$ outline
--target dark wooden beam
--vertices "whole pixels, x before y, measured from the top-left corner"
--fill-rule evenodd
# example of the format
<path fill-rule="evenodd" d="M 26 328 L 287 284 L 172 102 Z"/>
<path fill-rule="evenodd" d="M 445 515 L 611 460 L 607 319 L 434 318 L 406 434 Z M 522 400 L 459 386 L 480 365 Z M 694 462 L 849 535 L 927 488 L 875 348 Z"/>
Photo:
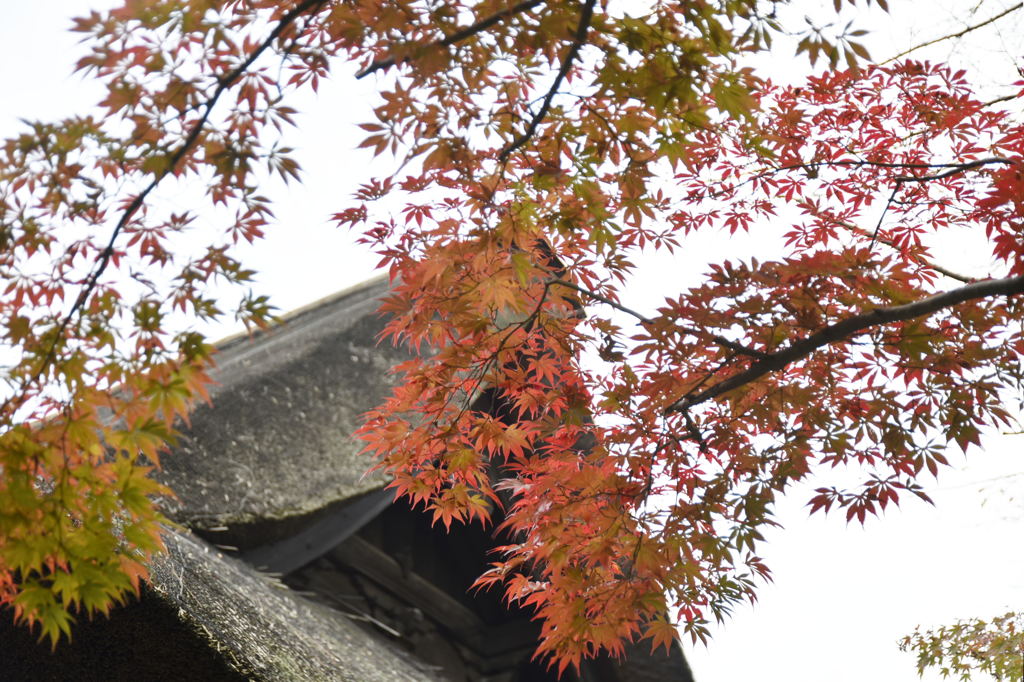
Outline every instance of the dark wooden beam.
<path fill-rule="evenodd" d="M 448 593 L 414 572 L 403 569 L 399 562 L 371 543 L 358 536 L 353 536 L 329 554 L 329 558 L 342 567 L 355 571 L 374 582 L 400 600 L 419 609 L 484 660 L 509 657 L 510 661 L 514 661 L 531 652 L 536 645 L 537 627 L 527 617 L 519 616 L 500 624 L 488 625 L 470 608 Z"/>
<path fill-rule="evenodd" d="M 313 523 L 308 527 L 296 534 L 279 541 L 260 546 L 242 553 L 239 557 L 261 571 L 273 573 L 287 574 L 311 562 L 327 553 L 336 546 L 352 536 L 366 524 L 381 513 L 392 503 L 394 496 L 392 490 L 382 489 L 365 495 Z"/>

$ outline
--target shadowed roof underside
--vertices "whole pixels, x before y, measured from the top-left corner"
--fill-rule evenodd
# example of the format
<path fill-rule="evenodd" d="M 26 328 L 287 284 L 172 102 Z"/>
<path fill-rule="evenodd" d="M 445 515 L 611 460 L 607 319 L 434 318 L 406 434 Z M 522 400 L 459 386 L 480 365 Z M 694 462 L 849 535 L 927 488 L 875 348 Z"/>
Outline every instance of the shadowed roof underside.
<path fill-rule="evenodd" d="M 239 561 L 222 555 L 202 540 L 172 531 L 165 536 L 168 552 L 155 561 L 151 569 L 151 586 L 160 597 L 179 609 L 179 617 L 208 641 L 233 668 L 246 678 L 279 682 L 304 682 L 310 680 L 335 680 L 349 682 L 407 682 L 439 679 L 427 666 L 357 626 L 342 614 L 299 595 L 272 577 L 258 572 Z"/>

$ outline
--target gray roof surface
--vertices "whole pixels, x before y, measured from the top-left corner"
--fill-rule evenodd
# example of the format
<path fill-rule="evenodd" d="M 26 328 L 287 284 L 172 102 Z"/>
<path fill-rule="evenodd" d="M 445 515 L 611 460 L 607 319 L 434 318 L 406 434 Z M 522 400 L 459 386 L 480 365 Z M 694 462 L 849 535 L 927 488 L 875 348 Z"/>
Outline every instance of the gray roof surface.
<path fill-rule="evenodd" d="M 177 522 L 198 529 L 250 523 L 264 523 L 308 516 L 383 485 L 382 477 L 364 475 L 372 461 L 359 455 L 361 444 L 351 437 L 361 414 L 384 398 L 390 384 L 389 369 L 407 356 L 376 340 L 384 321 L 376 314 L 379 298 L 389 289 L 385 278 L 377 278 L 286 315 L 281 323 L 259 333 L 231 338 L 218 344 L 210 404 L 198 407 L 173 452 L 163 458 L 160 478 L 175 491 L 176 499 L 164 502 L 165 511 Z M 358 626 L 341 613 L 299 595 L 274 578 L 218 551 L 214 546 L 186 531 L 170 530 L 164 537 L 168 550 L 151 565 L 151 588 L 178 611 L 178 615 L 233 668 L 246 678 L 276 682 L 305 681 L 401 682 L 439 679 L 426 665 Z"/>
<path fill-rule="evenodd" d="M 179 617 L 189 624 L 241 674 L 247 678 L 272 682 L 342 681 L 347 682 L 400 682 L 442 680 L 421 662 L 361 629 L 340 613 L 302 597 L 272 577 L 258 572 L 242 562 L 225 556 L 199 538 L 171 530 L 163 536 L 168 550 L 151 565 L 151 587 L 163 598 L 178 608 Z"/>
<path fill-rule="evenodd" d="M 372 462 L 359 454 L 362 445 L 352 437 L 362 413 L 384 399 L 390 385 L 389 369 L 408 356 L 376 340 L 384 321 L 376 312 L 380 297 L 389 290 L 386 278 L 377 278 L 286 315 L 281 323 L 259 333 L 234 337 L 218 344 L 210 405 L 199 406 L 172 453 L 163 457 L 159 478 L 177 494 L 163 506 L 173 520 L 199 530 L 238 524 L 256 524 L 305 518 L 384 485 L 383 477 L 364 475 Z M 233 668 L 247 678 L 277 682 L 308 681 L 398 682 L 441 679 L 421 662 L 357 626 L 343 614 L 300 596 L 276 579 L 224 554 L 194 535 L 174 530 L 165 533 L 167 551 L 151 565 L 151 587 Z"/>
<path fill-rule="evenodd" d="M 178 495 L 164 507 L 174 521 L 199 529 L 301 516 L 382 486 L 383 477 L 364 475 L 372 460 L 359 455 L 362 445 L 350 435 L 358 427 L 360 415 L 383 400 L 390 387 L 389 368 L 408 357 L 386 342 L 376 343 L 384 322 L 376 312 L 379 299 L 389 289 L 386 278 L 377 278 L 288 315 L 283 323 L 258 334 L 233 338 L 219 345 L 211 404 L 198 407 L 174 452 L 162 458 L 163 471 L 157 476 Z"/>

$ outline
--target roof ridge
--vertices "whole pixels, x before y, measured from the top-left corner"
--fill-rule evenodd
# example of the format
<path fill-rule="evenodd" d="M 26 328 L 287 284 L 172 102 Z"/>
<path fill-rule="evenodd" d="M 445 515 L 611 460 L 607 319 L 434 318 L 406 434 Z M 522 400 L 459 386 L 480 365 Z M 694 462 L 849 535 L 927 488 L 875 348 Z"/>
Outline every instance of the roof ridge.
<path fill-rule="evenodd" d="M 242 331 L 234 333 L 220 339 L 213 344 L 217 351 L 222 351 L 249 340 L 255 340 L 315 311 L 331 306 L 339 301 L 365 291 L 373 289 L 388 281 L 388 274 L 381 274 L 312 301 L 275 317 L 272 323 L 265 328 L 253 331 Z"/>

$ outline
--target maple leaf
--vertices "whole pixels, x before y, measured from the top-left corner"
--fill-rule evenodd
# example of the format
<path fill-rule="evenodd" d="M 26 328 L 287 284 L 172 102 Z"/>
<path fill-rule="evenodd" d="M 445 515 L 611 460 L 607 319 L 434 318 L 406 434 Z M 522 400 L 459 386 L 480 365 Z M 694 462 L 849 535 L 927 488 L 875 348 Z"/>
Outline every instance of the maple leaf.
<path fill-rule="evenodd" d="M 369 413 L 359 433 L 396 490 L 444 524 L 486 518 L 499 490 L 512 496 L 502 523 L 517 539 L 480 585 L 505 580 L 508 596 L 534 609 L 543 621 L 539 651 L 560 672 L 639 635 L 668 648 L 677 626 L 704 637 L 704 614 L 721 617 L 756 593 L 752 578 L 768 573 L 754 553 L 778 496 L 813 472 L 843 464 L 868 472 L 860 489 L 819 488 L 809 503 L 812 512 L 840 508 L 860 523 L 907 491 L 928 499 L 917 480 L 947 464 L 935 434 L 965 450 L 1010 417 L 1000 398 L 1019 387 L 1024 283 L 1024 126 L 1018 113 L 978 100 L 965 73 L 911 59 L 873 66 L 852 25 L 835 34 L 762 16 L 756 3 L 650 3 L 625 15 L 593 0 L 575 3 L 462 1 L 443 7 L 411 1 L 344 3 L 309 0 L 216 3 L 138 1 L 75 21 L 89 51 L 77 67 L 102 84 L 104 117 L 33 123 L 3 146 L 0 174 L 5 205 L 0 326 L 13 361 L 0 413 L 0 516 L 14 524 L 0 539 L 0 599 L 53 642 L 71 632 L 70 608 L 104 612 L 145 579 L 144 561 L 160 548 L 156 497 L 166 493 L 149 475 L 195 400 L 205 400 L 212 350 L 199 334 L 170 327 L 178 314 L 209 321 L 230 312 L 253 329 L 268 325 L 274 310 L 239 257 L 236 244 L 258 240 L 272 218 L 271 201 L 258 192 L 266 174 L 302 181 L 283 135 L 296 114 L 288 99 L 319 84 L 333 59 L 348 60 L 364 78 L 388 72 L 358 146 L 399 162 L 394 173 L 366 181 L 333 220 L 356 230 L 392 275 L 393 288 L 382 304 L 388 340 L 431 352 L 399 367 L 392 399 Z M 742 262 L 716 254 L 701 281 L 639 311 L 622 304 L 645 250 L 674 253 L 696 234 L 745 232 L 790 218 L 775 260 Z M 778 86 L 745 64 L 779 32 L 797 36 L 797 51 L 830 66 L 796 86 Z M 959 227 L 983 236 L 999 276 L 974 279 L 937 260 L 927 246 Z M 174 245 L 201 214 L 236 216 L 224 234 L 186 262 L 176 262 Z M 159 210 L 158 190 L 168 180 L 201 188 L 202 202 L 185 213 Z M 72 557 L 48 530 L 86 525 Z M 213 282 L 235 287 L 238 305 L 225 312 Z M 53 505 L 37 481 L 61 481 L 62 505 Z M 270 54 L 281 63 L 276 77 L 261 66 Z M 144 290 L 111 285 L 119 272 Z"/>

